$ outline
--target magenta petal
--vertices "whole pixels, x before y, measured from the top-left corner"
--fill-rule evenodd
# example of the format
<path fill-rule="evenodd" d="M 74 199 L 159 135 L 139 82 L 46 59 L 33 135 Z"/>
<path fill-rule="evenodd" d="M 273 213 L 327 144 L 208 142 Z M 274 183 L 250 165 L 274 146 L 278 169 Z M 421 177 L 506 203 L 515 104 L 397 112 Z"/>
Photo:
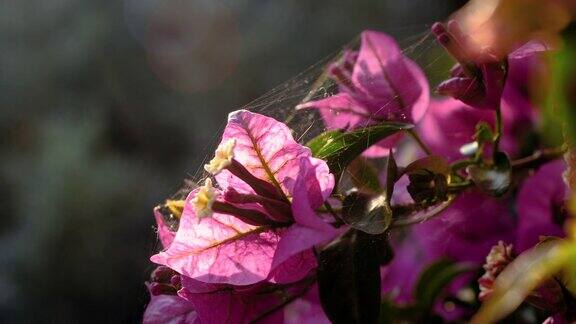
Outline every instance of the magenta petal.
<path fill-rule="evenodd" d="M 381 274 L 382 278 L 381 284 L 383 293 L 388 297 L 401 304 L 407 304 L 413 301 L 412 293 L 414 290 L 418 277 L 427 264 L 433 261 L 433 257 L 428 253 L 417 235 L 409 235 L 401 242 L 397 242 L 394 237 L 393 242 L 395 256 L 390 264 L 382 268 Z"/>
<path fill-rule="evenodd" d="M 374 145 L 370 147 L 362 153 L 363 156 L 369 158 L 375 158 L 384 157 L 389 155 L 391 150 L 393 150 L 404 137 L 404 133 L 400 132 L 392 135 L 380 141 Z"/>
<path fill-rule="evenodd" d="M 327 128 L 332 129 L 339 129 L 348 130 L 367 126 L 373 124 L 378 121 L 371 114 L 363 105 L 359 103 L 348 93 L 343 92 L 323 99 L 307 102 L 297 106 L 296 109 L 311 108 L 317 108 L 321 115 Z"/>
<path fill-rule="evenodd" d="M 329 173 L 328 165 L 322 160 L 311 158 L 304 158 L 300 160 L 300 168 L 301 172 L 297 179 L 293 195 L 292 209 L 296 223 L 303 226 L 322 231 L 333 232 L 334 228 L 325 222 L 320 218 L 315 210 L 320 207 L 330 194 L 334 186 L 334 179 L 333 175 Z"/>
<path fill-rule="evenodd" d="M 182 281 L 183 288 L 179 291 L 179 295 L 192 302 L 197 312 L 202 324 L 231 323 L 250 323 L 254 322 L 275 324 L 284 322 L 285 306 L 285 301 L 297 298 L 310 298 L 307 292 L 311 282 L 306 280 L 289 285 L 277 285 L 266 283 L 244 286 L 238 286 L 206 284 L 197 281 L 190 278 L 184 277 Z M 305 315 L 302 310 L 301 315 Z"/>
<path fill-rule="evenodd" d="M 414 235 L 418 236 L 429 253 L 432 255 L 449 257 L 457 261 L 465 261 L 478 264 L 482 264 L 491 247 L 501 240 L 505 242 L 512 242 L 515 238 L 515 229 L 511 212 L 505 201 L 489 197 L 476 192 L 464 192 L 458 196 L 452 204 L 443 213 L 431 220 L 413 227 Z"/>
<path fill-rule="evenodd" d="M 293 278 L 300 279 L 310 271 L 316 264 L 315 259 L 310 259 L 307 254 L 300 256 L 301 253 L 306 253 L 311 252 L 311 248 L 315 245 L 328 240 L 336 236 L 339 233 L 335 231 L 323 231 L 310 228 L 298 224 L 294 224 L 282 234 L 282 239 L 278 244 L 277 250 L 272 265 L 274 272 L 274 281 L 281 282 L 294 281 Z M 301 258 L 306 262 L 300 263 L 299 269 L 293 269 L 289 264 L 295 261 L 294 256 Z"/>
<path fill-rule="evenodd" d="M 361 45 L 352 76 L 352 81 L 357 89 L 364 94 L 362 99 L 373 114 L 386 120 L 418 122 L 412 117 L 421 117 L 428 104 L 429 96 L 428 84 L 424 75 L 416 64 L 405 58 L 393 38 L 383 33 L 372 31 L 366 31 L 361 34 Z M 415 116 L 411 114 L 415 111 Z"/>
<path fill-rule="evenodd" d="M 181 219 L 179 229 L 174 240 L 168 249 L 151 257 L 152 262 L 165 265 L 186 276 L 209 283 L 226 283 L 240 285 L 246 285 L 261 281 L 268 277 L 276 247 L 280 238 L 279 234 L 269 229 L 249 225 L 232 216 L 215 213 L 209 218 L 204 218 L 200 223 L 190 202 L 196 194 L 197 189 L 189 194 Z"/>
<path fill-rule="evenodd" d="M 278 303 L 279 298 L 269 294 L 245 293 L 235 291 L 234 287 L 221 286 L 214 290 L 209 292 L 195 293 L 187 291 L 188 287 L 192 286 L 195 284 L 186 278 L 183 278 L 183 284 L 185 288 L 178 293 L 192 303 L 197 311 L 200 320 L 202 324 L 239 323 L 249 323 L 272 308 Z M 281 323 L 284 315 L 280 312 L 275 312 L 266 318 L 265 323 Z"/>
<path fill-rule="evenodd" d="M 425 117 L 417 127 L 418 132 L 422 135 L 424 141 L 435 154 L 441 155 L 451 161 L 462 158 L 459 149 L 462 145 L 472 142 L 476 124 L 480 122 L 485 122 L 494 126 L 494 115 L 491 111 L 475 109 L 455 99 L 448 98 L 446 99 L 432 101 Z M 506 90 L 501 109 L 505 127 L 500 147 L 511 156 L 515 156 L 519 150 L 519 144 L 530 131 L 533 124 L 533 111 L 531 105 L 523 99 L 516 96 L 514 92 Z"/>
<path fill-rule="evenodd" d="M 179 324 L 184 323 L 195 324 L 199 324 L 200 322 L 197 314 L 192 303 L 178 296 L 170 295 L 160 295 L 156 296 L 151 296 L 151 300 L 147 307 L 143 317 L 143 324 Z"/>
<path fill-rule="evenodd" d="M 175 235 L 175 232 L 171 231 L 164 221 L 163 217 L 158 209 L 159 208 L 155 208 L 153 212 L 154 212 L 154 216 L 157 224 L 157 233 L 163 248 L 167 248 L 171 244 L 174 239 Z"/>
<path fill-rule="evenodd" d="M 508 58 L 512 60 L 521 59 L 543 52 L 549 51 L 554 49 L 550 45 L 542 41 L 533 40 L 526 43 L 509 54 Z"/>
<path fill-rule="evenodd" d="M 272 264 L 273 269 L 269 277 L 270 282 L 283 284 L 296 282 L 302 279 L 308 275 L 317 267 L 317 260 L 313 250 L 310 247 L 303 250 L 299 249 L 290 250 L 290 248 L 284 247 L 295 242 L 290 234 L 284 233 L 278 246 L 276 254 Z M 280 256 L 284 256 L 282 262 L 278 262 L 275 260 L 280 260 Z"/>
<path fill-rule="evenodd" d="M 296 223 L 289 227 L 282 235 L 282 239 L 279 243 L 273 263 L 274 268 L 279 266 L 292 256 L 303 251 L 310 249 L 315 245 L 329 240 L 337 236 L 340 232 L 322 219 L 315 210 L 322 204 L 331 192 L 334 185 L 334 178 L 329 172 L 328 168 L 325 162 L 321 160 L 313 158 L 302 158 L 300 162 L 300 168 L 301 172 L 296 181 L 293 194 L 292 209 Z"/>
<path fill-rule="evenodd" d="M 285 307 L 284 312 L 284 324 L 327 324 L 331 323 L 329 319 L 326 316 L 321 305 L 320 300 L 318 286 L 314 284 L 302 298 L 296 300 Z"/>
<path fill-rule="evenodd" d="M 562 215 L 555 215 L 560 209 L 564 202 L 566 193 L 566 185 L 563 180 L 562 175 L 566 167 L 564 161 L 558 160 L 547 164 L 543 166 L 531 177 L 524 182 L 518 195 L 518 207 L 519 211 L 518 228 L 518 233 L 516 247 L 518 251 L 523 251 L 532 247 L 539 241 L 539 236 L 565 236 L 562 225 Z"/>
<path fill-rule="evenodd" d="M 319 208 L 331 194 L 335 184 L 334 176 L 332 175 L 326 162 L 320 159 L 309 157 L 311 158 L 301 158 L 299 162 L 299 168 L 300 172 L 295 182 L 295 186 L 293 194 L 294 200 L 297 200 L 296 204 L 301 204 L 308 206 L 313 209 Z M 295 216 L 297 222 L 299 221 L 298 216 Z"/>
<path fill-rule="evenodd" d="M 466 103 L 473 103 L 482 100 L 484 93 L 484 89 L 480 87 L 479 83 L 477 81 L 467 77 L 454 77 L 440 83 L 437 88 L 439 94 L 446 96 L 449 96 L 462 101 Z"/>
<path fill-rule="evenodd" d="M 430 91 L 427 77 L 422 70 L 416 63 L 409 59 L 405 58 L 404 60 L 412 76 L 415 80 L 421 89 L 419 96 L 413 101 L 407 101 L 411 103 L 411 121 L 414 123 L 418 123 L 424 116 L 429 106 L 430 102 Z"/>
<path fill-rule="evenodd" d="M 462 157 L 458 149 L 463 145 L 472 142 L 476 124 L 481 121 L 485 121 L 492 125 L 494 119 L 491 112 L 474 109 L 457 100 L 449 98 L 450 99 L 436 100 L 432 101 L 425 117 L 417 127 L 419 132 L 422 136 L 424 141 L 436 155 L 438 154 L 450 160 L 456 160 Z"/>
<path fill-rule="evenodd" d="M 290 130 L 286 125 L 272 118 L 245 110 L 240 110 L 231 113 L 223 134 L 222 142 L 232 139 L 236 140 L 234 151 L 234 158 L 256 177 L 270 182 L 289 196 L 292 191 L 294 181 L 298 173 L 299 158 L 311 156 L 310 149 L 299 144 L 294 140 Z M 227 171 L 223 171 L 215 177 L 222 188 L 233 187 L 239 191 L 246 187 L 245 183 L 231 174 Z"/>
<path fill-rule="evenodd" d="M 373 31 L 366 31 L 361 34 L 361 45 L 358 52 L 353 52 L 355 58 L 346 63 L 350 65 L 354 62 L 350 79 L 343 72 L 336 76 L 336 82 L 340 85 L 338 94 L 327 98 L 301 104 L 296 108 L 304 108 L 313 107 L 318 108 L 328 129 L 341 129 L 350 130 L 388 121 L 417 123 L 425 114 L 430 100 L 429 86 L 425 75 L 417 64 L 405 57 L 396 43 L 391 37 L 385 34 Z M 370 157 L 377 157 L 386 156 L 389 152 L 398 142 L 403 134 L 397 134 L 384 140 L 369 148 L 363 155 Z M 346 51 L 345 56 L 351 53 Z"/>

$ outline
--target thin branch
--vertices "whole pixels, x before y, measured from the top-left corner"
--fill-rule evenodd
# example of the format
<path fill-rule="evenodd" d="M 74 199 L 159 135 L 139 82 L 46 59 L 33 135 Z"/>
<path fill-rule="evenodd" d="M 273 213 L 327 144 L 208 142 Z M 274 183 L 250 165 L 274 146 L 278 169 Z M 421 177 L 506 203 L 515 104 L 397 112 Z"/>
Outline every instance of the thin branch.
<path fill-rule="evenodd" d="M 438 205 L 428 212 L 422 213 L 424 214 L 418 217 L 400 219 L 396 219 L 391 226 L 391 228 L 396 228 L 401 227 L 408 226 L 421 223 L 429 220 L 433 218 L 438 215 L 451 205 L 454 200 L 455 200 L 456 196 L 450 196 L 447 200 L 442 203 Z"/>
<path fill-rule="evenodd" d="M 511 162 L 513 170 L 517 170 L 529 168 L 535 168 L 540 166 L 548 162 L 562 157 L 567 151 L 567 147 L 564 145 L 559 147 L 546 149 L 541 150 L 537 151 L 530 156 L 515 160 Z"/>

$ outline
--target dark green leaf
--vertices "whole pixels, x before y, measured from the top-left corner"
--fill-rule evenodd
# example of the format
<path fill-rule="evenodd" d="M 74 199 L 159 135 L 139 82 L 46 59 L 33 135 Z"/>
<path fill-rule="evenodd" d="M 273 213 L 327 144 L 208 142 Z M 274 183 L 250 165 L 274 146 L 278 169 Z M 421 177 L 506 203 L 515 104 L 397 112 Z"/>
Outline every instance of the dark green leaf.
<path fill-rule="evenodd" d="M 445 159 L 439 156 L 435 155 L 430 155 L 412 162 L 403 170 L 403 174 L 408 174 L 415 171 L 422 170 L 427 170 L 433 173 L 446 175 L 450 174 L 451 169 L 449 164 L 447 163 Z"/>
<path fill-rule="evenodd" d="M 380 310 L 380 266 L 378 252 L 379 246 L 374 244 L 372 236 L 356 230 L 351 230 L 345 235 L 335 241 L 318 253 L 318 281 L 321 303 L 326 314 L 333 323 L 377 323 Z"/>
<path fill-rule="evenodd" d="M 472 165 L 467 168 L 468 173 L 476 186 L 485 193 L 494 196 L 501 196 L 507 191 L 510 185 L 512 173 L 511 172 L 511 164 L 509 159 L 506 154 L 502 152 L 498 152 L 495 156 L 493 165 Z"/>
<path fill-rule="evenodd" d="M 427 170 L 419 170 L 407 174 L 410 182 L 406 189 L 416 203 L 421 204 L 429 205 L 439 201 L 443 201 L 447 199 L 447 179 L 445 175 L 433 173 Z"/>
<path fill-rule="evenodd" d="M 315 157 L 326 160 L 332 172 L 339 176 L 347 166 L 351 162 L 364 151 L 381 140 L 402 130 L 412 129 L 413 125 L 402 123 L 384 123 L 348 132 L 343 132 L 338 130 L 324 132 L 307 143 L 312 152 Z"/>
<path fill-rule="evenodd" d="M 450 166 L 441 156 L 431 155 L 412 162 L 402 172 L 408 175 L 410 182 L 407 188 L 414 201 L 418 203 L 433 203 L 439 200 L 441 201 L 446 199 L 447 191 L 447 176 L 451 170 Z"/>
<path fill-rule="evenodd" d="M 373 164 L 369 161 L 363 157 L 359 156 L 350 163 L 347 169 L 349 175 L 353 184 L 359 191 L 364 193 L 377 195 L 384 191 L 380 183 L 377 170 Z"/>
<path fill-rule="evenodd" d="M 493 139 L 494 135 L 490 126 L 490 125 L 485 122 L 479 122 L 476 126 L 476 132 L 474 136 L 474 138 L 477 142 L 482 143 L 488 143 L 493 141 Z"/>
<path fill-rule="evenodd" d="M 422 272 L 415 288 L 414 295 L 420 308 L 425 311 L 431 310 L 433 306 L 445 287 L 453 280 L 460 275 L 472 270 L 471 266 L 456 263 L 446 260 L 440 260 L 433 263 Z"/>
<path fill-rule="evenodd" d="M 342 220 L 352 227 L 369 234 L 380 234 L 385 232 L 388 228 L 392 220 L 392 211 L 388 202 L 384 194 L 376 196 L 372 196 L 359 192 L 353 192 L 348 195 L 345 198 L 342 205 Z"/>
<path fill-rule="evenodd" d="M 390 202 L 393 194 L 394 188 L 394 186 L 398 179 L 399 178 L 398 173 L 398 169 L 392 150 L 388 156 L 387 165 L 386 190 L 385 192 L 386 194 L 386 201 Z"/>

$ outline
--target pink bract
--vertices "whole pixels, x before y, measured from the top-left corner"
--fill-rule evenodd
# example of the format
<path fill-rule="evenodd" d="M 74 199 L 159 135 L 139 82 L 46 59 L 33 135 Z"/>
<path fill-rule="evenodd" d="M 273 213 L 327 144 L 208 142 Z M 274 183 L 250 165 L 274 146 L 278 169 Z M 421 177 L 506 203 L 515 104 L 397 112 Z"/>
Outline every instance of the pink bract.
<path fill-rule="evenodd" d="M 446 98 L 432 101 L 426 115 L 417 127 L 418 132 L 422 135 L 422 139 L 434 153 L 442 156 L 451 161 L 463 158 L 459 151 L 460 147 L 473 141 L 473 137 L 475 133 L 475 126 L 480 122 L 485 122 L 493 126 L 495 121 L 492 112 L 475 109 L 455 99 Z M 505 126 L 500 148 L 512 156 L 516 156 L 520 149 L 519 142 L 523 141 L 532 129 L 534 113 L 531 105 L 521 98 L 511 97 L 509 101 L 504 101 L 501 110 Z"/>
<path fill-rule="evenodd" d="M 180 324 L 184 323 L 189 324 L 200 324 L 200 321 L 192 303 L 179 296 L 173 295 L 158 295 L 156 296 L 152 295 L 149 303 L 143 316 L 143 324 Z"/>
<path fill-rule="evenodd" d="M 184 277 L 182 281 L 183 287 L 178 294 L 194 305 L 199 317 L 203 324 L 233 323 L 250 323 L 256 321 L 263 323 L 329 323 L 320 305 L 317 286 L 312 284 L 309 277 L 302 281 L 284 285 L 262 283 L 246 286 L 234 286 L 222 284 L 208 284 Z"/>
<path fill-rule="evenodd" d="M 429 221 L 414 226 L 412 234 L 418 236 L 430 254 L 439 257 L 447 257 L 453 260 L 463 262 L 469 262 L 480 265 L 484 262 L 485 257 L 493 246 L 501 240 L 507 242 L 513 241 L 515 236 L 515 226 L 512 214 L 506 200 L 489 197 L 477 192 L 464 192 L 458 196 L 449 208 L 440 215 Z"/>
<path fill-rule="evenodd" d="M 507 75 L 502 73 L 498 62 L 491 62 L 480 65 L 483 76 L 483 82 L 480 82 L 475 79 L 465 76 L 460 68 L 454 69 L 452 78 L 445 81 L 438 86 L 439 93 L 451 96 L 475 108 L 493 110 L 497 108 L 498 104 L 503 105 L 505 101 L 517 100 L 516 97 L 523 95 L 520 93 L 512 93 L 521 88 L 525 88 L 530 82 L 530 73 L 526 73 L 526 70 L 532 70 L 540 68 L 541 63 L 536 56 L 550 49 L 545 44 L 537 42 L 530 42 L 508 55 L 508 68 Z M 524 98 L 524 100 L 529 100 L 529 98 Z"/>
<path fill-rule="evenodd" d="M 518 234 L 515 247 L 519 252 L 523 251 L 532 247 L 539 242 L 540 236 L 555 236 L 562 237 L 566 235 L 563 229 L 563 222 L 565 221 L 567 212 L 564 208 L 564 204 L 566 199 L 567 188 L 562 176 L 566 168 L 565 161 L 559 160 L 547 164 L 543 166 L 532 176 L 526 180 L 522 186 L 518 196 L 518 207 L 519 211 L 518 228 Z"/>
<path fill-rule="evenodd" d="M 374 31 L 364 31 L 361 35 L 361 44 L 358 52 L 345 52 L 341 68 L 336 62 L 329 70 L 333 79 L 339 84 L 339 93 L 327 98 L 301 104 L 296 108 L 306 108 L 313 107 L 318 109 L 328 129 L 341 129 L 350 130 L 364 127 L 386 121 L 417 123 L 423 116 L 428 106 L 429 100 L 429 87 L 425 75 L 415 63 L 403 55 L 395 40 L 386 34 Z M 381 142 L 364 154 L 372 157 L 386 155 L 390 149 L 398 142 L 399 136 L 394 136 Z"/>
<path fill-rule="evenodd" d="M 242 110 L 231 114 L 223 136 L 223 142 L 231 138 L 236 140 L 234 158 L 256 177 L 277 187 L 291 202 L 291 223 L 279 227 L 250 225 L 232 215 L 215 212 L 209 217 L 199 220 L 191 203 L 199 190 L 192 191 L 187 198 L 176 237 L 168 249 L 152 257 L 152 261 L 169 267 L 190 278 L 208 283 L 247 285 L 262 281 L 279 282 L 291 282 L 301 279 L 317 265 L 311 247 L 335 237 L 339 232 L 321 218 L 315 210 L 323 203 L 333 189 L 334 179 L 324 161 L 312 157 L 309 149 L 295 142 L 288 128 L 283 124 L 269 117 Z M 216 178 L 221 188 L 226 191 L 230 187 L 239 192 L 254 194 L 252 188 L 241 179 L 224 169 Z M 216 189 L 218 200 L 224 199 L 221 191 Z M 245 204 L 253 210 L 255 203 Z M 244 204 L 233 204 L 242 208 Z"/>

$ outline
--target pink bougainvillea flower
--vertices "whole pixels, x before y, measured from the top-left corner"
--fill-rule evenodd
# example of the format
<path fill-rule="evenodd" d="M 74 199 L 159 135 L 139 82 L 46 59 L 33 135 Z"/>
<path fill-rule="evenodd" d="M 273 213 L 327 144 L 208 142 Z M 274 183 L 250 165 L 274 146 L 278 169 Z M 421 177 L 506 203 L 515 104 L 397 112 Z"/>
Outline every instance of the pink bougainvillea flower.
<path fill-rule="evenodd" d="M 345 51 L 340 60 L 328 67 L 328 73 L 338 86 L 338 93 L 327 98 L 306 102 L 296 108 L 317 108 L 322 116 L 327 128 L 349 130 L 364 127 L 386 121 L 417 123 L 423 116 L 428 106 L 429 100 L 429 87 L 425 75 L 415 63 L 403 55 L 394 39 L 383 33 L 372 31 L 365 31 L 361 33 L 361 44 L 358 51 Z M 399 136 L 394 136 L 381 142 L 374 148 L 367 151 L 367 155 L 384 155 L 397 141 Z"/>
<path fill-rule="evenodd" d="M 459 159 L 463 157 L 459 150 L 462 146 L 473 141 L 473 137 L 475 133 L 475 126 L 480 122 L 485 122 L 494 126 L 494 117 L 492 113 L 473 108 L 455 99 L 447 98 L 432 101 L 425 117 L 417 127 L 417 131 L 423 135 L 422 139 L 434 153 L 442 156 L 451 161 Z M 515 101 L 504 101 L 501 110 L 504 123 L 504 132 L 501 142 L 501 149 L 513 156 L 518 154 L 520 149 L 519 143 L 524 141 L 532 129 L 534 117 L 532 108 L 526 101 L 519 99 Z"/>
<path fill-rule="evenodd" d="M 171 269 L 163 266 L 159 266 L 151 273 L 150 281 L 146 283 L 151 297 L 143 317 L 143 323 L 149 324 L 178 323 L 200 323 L 199 319 L 193 304 L 189 301 L 177 295 L 177 291 L 181 289 L 181 283 L 180 276 Z"/>
<path fill-rule="evenodd" d="M 431 254 L 440 257 L 447 257 L 456 261 L 469 262 L 481 265 L 492 247 L 502 240 L 508 242 L 513 241 L 515 236 L 513 217 L 506 200 L 492 198 L 476 192 L 464 192 L 457 197 L 450 207 L 445 210 L 442 214 L 427 222 L 414 226 L 414 235 L 419 236 Z"/>
<path fill-rule="evenodd" d="M 298 282 L 283 285 L 262 282 L 246 286 L 236 286 L 225 284 L 208 284 L 186 277 L 182 279 L 183 288 L 179 291 L 179 295 L 194 305 L 199 318 L 203 324 L 232 323 L 250 323 L 254 322 L 263 323 L 329 323 L 319 303 L 317 286 L 313 284 L 313 275 Z"/>
<path fill-rule="evenodd" d="M 464 192 L 457 197 L 450 207 L 434 218 L 423 223 L 412 226 L 407 238 L 403 239 L 401 244 L 396 242 L 399 247 L 395 256 L 387 271 L 392 277 L 385 280 L 392 283 L 399 282 L 406 282 L 405 286 L 410 285 L 414 277 L 405 273 L 413 261 L 420 264 L 443 257 L 451 259 L 455 261 L 481 265 L 492 247 L 500 241 L 513 241 L 515 237 L 514 218 L 509 206 L 506 205 L 506 201 L 499 200 L 474 192 Z M 401 300 L 407 300 L 409 296 L 404 293 L 399 295 Z"/>
<path fill-rule="evenodd" d="M 562 175 L 566 168 L 565 162 L 561 160 L 548 163 L 540 168 L 536 173 L 524 182 L 518 195 L 518 233 L 515 245 L 519 252 L 523 251 L 532 247 L 539 242 L 540 236 L 557 236 L 561 237 L 566 236 L 562 226 L 567 217 L 565 207 L 565 203 L 567 192 L 567 187 L 563 179 Z"/>
<path fill-rule="evenodd" d="M 508 55 L 506 59 L 499 59 L 489 48 L 478 49 L 470 37 L 464 34 L 456 21 L 450 21 L 446 26 L 441 23 L 434 24 L 432 30 L 438 41 L 458 62 L 451 71 L 451 78 L 441 83 L 437 89 L 440 94 L 450 96 L 463 102 L 475 108 L 493 110 L 497 109 L 501 103 L 501 98 L 506 96 L 508 87 L 507 76 L 511 74 L 517 74 L 514 70 L 523 68 L 531 56 L 550 49 L 544 44 L 539 42 L 529 42 Z M 523 83 L 529 82 L 524 78 Z"/>
<path fill-rule="evenodd" d="M 180 324 L 184 323 L 189 324 L 200 324 L 200 321 L 192 303 L 181 297 L 176 295 L 153 295 L 144 313 L 143 320 L 143 324 Z"/>
<path fill-rule="evenodd" d="M 434 261 L 433 257 L 424 247 L 419 237 L 410 235 L 401 240 L 395 234 L 391 240 L 394 250 L 394 258 L 390 264 L 382 268 L 381 272 L 382 278 L 381 284 L 383 293 L 386 298 L 393 300 L 397 303 L 402 304 L 408 304 L 414 301 L 412 294 L 421 271 L 429 264 Z"/>
<path fill-rule="evenodd" d="M 191 192 L 187 198 L 176 237 L 168 249 L 152 257 L 152 261 L 169 267 L 190 278 L 208 283 L 247 285 L 262 281 L 279 282 L 292 282 L 302 278 L 317 265 L 311 248 L 336 236 L 339 232 L 319 215 L 316 211 L 330 195 L 334 186 L 334 179 L 325 162 L 312 157 L 309 149 L 295 142 L 287 126 L 271 118 L 244 110 L 231 113 L 215 157 L 205 168 L 214 175 L 220 188 L 213 187 L 211 180 L 207 179 L 204 186 Z"/>
<path fill-rule="evenodd" d="M 313 285 L 302 298 L 297 299 L 293 302 L 287 305 L 284 310 L 284 323 L 289 324 L 327 324 L 331 323 L 324 312 L 321 303 L 317 284 Z"/>
<path fill-rule="evenodd" d="M 501 240 L 514 240 L 515 231 L 512 214 L 504 202 L 473 192 L 465 192 L 458 197 L 446 211 L 432 219 L 411 227 L 404 237 L 393 236 L 391 241 L 394 247 L 394 258 L 390 264 L 382 268 L 382 289 L 383 295 L 399 304 L 408 304 L 414 302 L 413 292 L 422 271 L 433 262 L 440 259 L 446 259 L 479 267 L 494 244 Z M 470 313 L 470 309 L 463 307 L 454 307 L 446 308 L 444 302 L 440 300 L 434 306 L 434 312 L 446 320 L 452 322 L 461 320 Z M 472 273 L 466 273 L 455 279 L 446 289 L 446 295 L 455 296 L 472 282 Z"/>

